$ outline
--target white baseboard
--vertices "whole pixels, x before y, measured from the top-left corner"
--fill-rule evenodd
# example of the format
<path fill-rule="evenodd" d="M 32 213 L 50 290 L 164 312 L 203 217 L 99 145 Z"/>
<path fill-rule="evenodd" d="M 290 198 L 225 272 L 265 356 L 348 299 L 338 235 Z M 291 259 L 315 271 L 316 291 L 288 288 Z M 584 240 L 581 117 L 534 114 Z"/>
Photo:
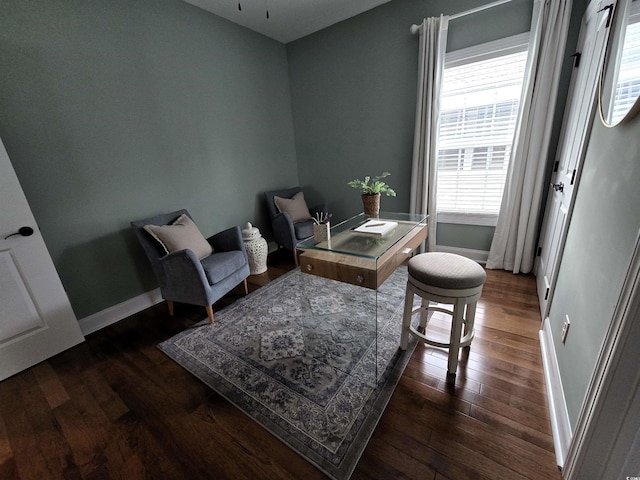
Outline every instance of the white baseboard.
<path fill-rule="evenodd" d="M 83 335 L 88 335 L 141 311 L 162 301 L 159 289 L 155 289 L 91 315 L 78 320 Z M 481 263 L 485 263 L 488 257 L 488 252 L 444 246 L 438 246 L 436 250 L 456 253 Z M 277 242 L 268 242 L 269 253 L 277 252 L 278 247 Z"/>
<path fill-rule="evenodd" d="M 439 252 L 454 253 L 465 257 L 475 261 L 482 264 L 485 264 L 488 258 L 489 252 L 485 251 L 455 247 L 441 245 L 437 245 L 435 249 Z"/>
<path fill-rule="evenodd" d="M 558 467 L 562 468 L 566 459 L 572 437 L 572 432 L 556 355 L 554 345 L 549 318 L 547 317 L 543 322 L 543 327 L 539 334 L 542 357 L 551 423 L 556 459 Z"/>
<path fill-rule="evenodd" d="M 150 291 L 135 297 L 96 313 L 78 320 L 83 335 L 88 335 L 137 313 L 145 309 L 163 301 L 158 287 L 157 289 Z M 268 242 L 269 254 L 278 250 L 278 246 L 276 242 Z"/>
<path fill-rule="evenodd" d="M 135 297 L 79 320 L 80 329 L 85 336 L 110 325 L 163 301 L 159 289 L 155 289 Z"/>

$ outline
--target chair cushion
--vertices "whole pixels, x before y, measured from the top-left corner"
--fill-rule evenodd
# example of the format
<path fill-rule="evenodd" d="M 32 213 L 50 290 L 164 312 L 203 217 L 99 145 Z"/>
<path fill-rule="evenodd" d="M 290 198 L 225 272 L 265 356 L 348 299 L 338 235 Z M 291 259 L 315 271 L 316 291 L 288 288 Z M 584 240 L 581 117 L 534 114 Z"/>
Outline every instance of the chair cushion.
<path fill-rule="evenodd" d="M 235 250 L 234 251 L 216 252 L 206 258 L 202 259 L 201 263 L 210 285 L 213 285 L 218 282 L 225 279 L 237 270 L 244 266 L 246 262 L 245 256 L 241 250 Z"/>
<path fill-rule="evenodd" d="M 313 235 L 313 220 L 306 220 L 308 221 L 294 223 L 294 229 L 296 237 L 299 240 L 305 239 Z"/>
<path fill-rule="evenodd" d="M 291 199 L 275 196 L 274 198 L 274 202 L 276 206 L 281 213 L 287 213 L 293 223 L 300 221 L 307 220 L 312 218 L 305 200 L 303 192 L 297 192 Z"/>
<path fill-rule="evenodd" d="M 485 282 L 486 276 L 485 270 L 476 262 L 460 255 L 442 252 L 430 252 L 417 255 L 410 259 L 408 263 L 408 271 L 409 275 L 424 284 L 445 289 L 463 289 L 476 287 L 481 285 Z"/>
<path fill-rule="evenodd" d="M 155 225 L 146 225 L 142 228 L 161 244 L 167 254 L 185 249 L 189 249 L 193 251 L 196 256 L 201 259 L 211 254 L 213 250 L 211 246 L 201 233 L 193 221 L 187 215 L 183 214 L 178 217 L 172 224 L 159 226 Z"/>

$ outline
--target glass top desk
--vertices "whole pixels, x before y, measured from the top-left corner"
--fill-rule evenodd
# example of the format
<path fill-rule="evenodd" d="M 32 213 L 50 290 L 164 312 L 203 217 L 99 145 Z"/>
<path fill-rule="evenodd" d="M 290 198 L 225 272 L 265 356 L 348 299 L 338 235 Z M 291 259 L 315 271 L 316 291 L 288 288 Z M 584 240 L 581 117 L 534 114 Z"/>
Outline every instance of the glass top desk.
<path fill-rule="evenodd" d="M 331 227 L 329 239 L 318 243 L 311 237 L 297 244 L 297 248 L 300 252 L 299 261 L 301 271 L 307 273 L 376 290 L 412 253 L 427 238 L 427 215 L 416 214 L 380 212 L 378 217 L 368 217 L 362 213 Z M 394 228 L 381 235 L 354 230 L 369 221 L 384 222 L 393 222 L 397 224 Z"/>
<path fill-rule="evenodd" d="M 312 236 L 298 244 L 300 271 L 306 273 L 298 287 L 309 292 L 317 292 L 317 276 L 344 283 L 344 289 L 337 286 L 331 287 L 333 294 L 341 297 L 342 303 L 354 306 L 347 319 L 344 312 L 329 302 L 328 310 L 309 319 L 307 323 L 332 331 L 330 326 L 349 324 L 348 333 L 358 339 L 355 344 L 366 346 L 358 360 L 359 367 L 355 376 L 369 385 L 375 385 L 388 374 L 392 360 L 401 354 L 399 348 L 404 296 L 404 288 L 398 289 L 383 284 L 427 237 L 427 216 L 409 214 L 381 212 L 378 217 L 370 217 L 360 214 L 332 227 L 327 241 L 316 242 Z M 368 231 L 363 225 L 367 222 L 375 223 L 394 222 L 395 226 L 383 235 L 358 232 L 357 228 Z M 326 341 L 331 344 L 335 339 Z"/>

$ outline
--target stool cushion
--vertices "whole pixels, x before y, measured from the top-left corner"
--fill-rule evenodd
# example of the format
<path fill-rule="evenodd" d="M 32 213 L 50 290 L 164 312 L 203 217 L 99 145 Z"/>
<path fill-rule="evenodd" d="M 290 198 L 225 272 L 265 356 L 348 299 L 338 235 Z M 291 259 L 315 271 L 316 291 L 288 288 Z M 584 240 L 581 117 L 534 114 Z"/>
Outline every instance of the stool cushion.
<path fill-rule="evenodd" d="M 476 287 L 483 285 L 486 279 L 486 272 L 479 264 L 474 261 L 460 255 L 442 252 L 429 252 L 417 255 L 410 259 L 408 263 L 408 271 L 409 275 L 418 281 L 427 285 L 447 289 L 464 289 Z"/>

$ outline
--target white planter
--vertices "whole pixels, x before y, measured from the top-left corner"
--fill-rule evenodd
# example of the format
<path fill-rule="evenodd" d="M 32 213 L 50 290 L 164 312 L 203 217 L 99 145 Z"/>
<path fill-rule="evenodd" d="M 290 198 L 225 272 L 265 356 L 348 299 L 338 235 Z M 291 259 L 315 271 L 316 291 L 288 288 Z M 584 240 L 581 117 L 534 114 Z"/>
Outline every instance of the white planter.
<path fill-rule="evenodd" d="M 263 273 L 267 271 L 267 266 L 268 246 L 266 241 L 261 235 L 258 228 L 253 227 L 251 223 L 247 223 L 245 228 L 242 231 L 242 235 L 246 250 L 251 274 L 254 275 Z"/>

